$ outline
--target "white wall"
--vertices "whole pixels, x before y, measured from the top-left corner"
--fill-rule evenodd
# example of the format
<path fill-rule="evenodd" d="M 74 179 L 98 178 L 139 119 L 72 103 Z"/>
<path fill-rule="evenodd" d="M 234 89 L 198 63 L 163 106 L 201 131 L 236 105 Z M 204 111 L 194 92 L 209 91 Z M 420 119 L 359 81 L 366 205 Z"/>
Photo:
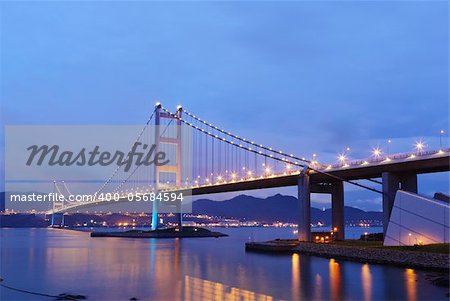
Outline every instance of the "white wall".
<path fill-rule="evenodd" d="M 396 195 L 384 242 L 384 246 L 392 246 L 407 245 L 440 243 L 449 242 L 449 213 L 450 207 L 448 203 L 412 193 L 399 190 Z"/>

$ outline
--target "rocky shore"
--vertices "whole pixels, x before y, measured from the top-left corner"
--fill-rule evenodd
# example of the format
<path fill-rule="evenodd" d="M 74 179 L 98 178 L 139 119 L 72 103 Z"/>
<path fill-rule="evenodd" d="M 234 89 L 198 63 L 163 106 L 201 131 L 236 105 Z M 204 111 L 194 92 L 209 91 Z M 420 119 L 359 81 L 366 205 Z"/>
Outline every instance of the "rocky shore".
<path fill-rule="evenodd" d="M 334 244 L 298 243 L 294 244 L 291 242 L 284 243 L 281 241 L 272 241 L 268 242 L 254 242 L 246 244 L 246 249 L 250 251 L 275 252 L 284 252 L 305 254 L 324 257 L 348 260 L 368 263 L 392 265 L 409 268 L 415 268 L 419 269 L 448 272 L 450 263 L 448 254 L 435 253 L 415 251 L 410 251 L 380 247 L 371 247 L 345 246 Z"/>

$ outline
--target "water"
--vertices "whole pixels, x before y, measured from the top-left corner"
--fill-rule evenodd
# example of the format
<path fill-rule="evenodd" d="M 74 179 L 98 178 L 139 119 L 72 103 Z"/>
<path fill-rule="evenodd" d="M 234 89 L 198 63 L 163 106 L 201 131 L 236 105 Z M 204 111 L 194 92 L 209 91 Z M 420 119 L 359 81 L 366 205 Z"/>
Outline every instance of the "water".
<path fill-rule="evenodd" d="M 245 252 L 244 244 L 251 236 L 256 240 L 272 239 L 278 237 L 293 237 L 292 228 L 228 228 L 218 230 L 231 235 L 225 238 L 168 239 L 90 238 L 88 233 L 76 231 L 52 229 L 1 229 L 1 276 L 7 285 L 51 294 L 70 293 L 86 295 L 89 300 L 128 300 L 133 297 L 143 300 L 255 300 L 382 300 L 447 300 L 446 289 L 435 286 L 425 279 L 427 272 L 379 265 L 373 265 L 302 255 L 271 255 Z M 28 295 L 0 288 L 1 300 L 51 300 L 51 298 Z M 366 229 L 352 229 L 358 233 L 371 232 Z"/>

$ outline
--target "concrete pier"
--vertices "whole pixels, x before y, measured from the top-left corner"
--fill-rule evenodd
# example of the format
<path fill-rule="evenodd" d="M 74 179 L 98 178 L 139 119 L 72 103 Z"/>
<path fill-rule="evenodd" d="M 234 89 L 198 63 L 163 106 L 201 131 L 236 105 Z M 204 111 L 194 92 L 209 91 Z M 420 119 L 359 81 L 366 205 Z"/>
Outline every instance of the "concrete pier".
<path fill-rule="evenodd" d="M 307 170 L 304 170 L 298 178 L 298 200 L 299 204 L 298 237 L 298 241 L 306 241 L 308 242 L 312 240 L 311 231 L 311 218 L 310 214 L 311 208 L 310 194 L 315 193 L 330 194 L 331 196 L 332 210 L 332 226 L 331 230 L 335 233 L 334 239 L 339 240 L 343 240 L 345 236 L 344 198 L 344 187 L 342 181 L 338 181 L 310 184 L 310 177 Z"/>
<path fill-rule="evenodd" d="M 333 183 L 332 202 L 332 230 L 334 231 L 336 240 L 344 240 L 345 236 L 345 227 L 344 204 L 344 189 L 343 182 L 342 181 Z"/>
<path fill-rule="evenodd" d="M 299 175 L 298 181 L 298 196 L 299 208 L 298 231 L 298 239 L 301 241 L 311 241 L 311 219 L 310 215 L 311 213 L 310 190 L 309 175 L 306 169 Z"/>
<path fill-rule="evenodd" d="M 418 188 L 417 181 L 417 174 L 411 173 L 402 173 L 382 172 L 383 208 L 383 233 L 386 234 L 387 226 L 389 222 L 390 217 L 396 194 L 399 189 L 410 192 L 417 193 Z"/>

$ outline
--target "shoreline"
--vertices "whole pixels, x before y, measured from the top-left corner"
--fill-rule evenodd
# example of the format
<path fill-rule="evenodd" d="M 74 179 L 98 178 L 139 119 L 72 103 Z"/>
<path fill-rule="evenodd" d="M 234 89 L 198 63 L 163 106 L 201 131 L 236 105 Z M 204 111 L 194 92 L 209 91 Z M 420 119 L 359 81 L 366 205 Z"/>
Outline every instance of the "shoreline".
<path fill-rule="evenodd" d="M 296 253 L 328 258 L 332 258 L 357 262 L 395 266 L 405 268 L 411 268 L 429 271 L 450 273 L 450 262 L 448 254 L 390 249 L 373 247 L 346 246 L 331 244 L 321 244 L 305 242 L 296 243 L 292 242 L 274 241 L 267 241 L 265 242 L 250 242 L 245 245 L 246 251 L 251 251 L 262 252 L 270 254 L 291 254 Z"/>

